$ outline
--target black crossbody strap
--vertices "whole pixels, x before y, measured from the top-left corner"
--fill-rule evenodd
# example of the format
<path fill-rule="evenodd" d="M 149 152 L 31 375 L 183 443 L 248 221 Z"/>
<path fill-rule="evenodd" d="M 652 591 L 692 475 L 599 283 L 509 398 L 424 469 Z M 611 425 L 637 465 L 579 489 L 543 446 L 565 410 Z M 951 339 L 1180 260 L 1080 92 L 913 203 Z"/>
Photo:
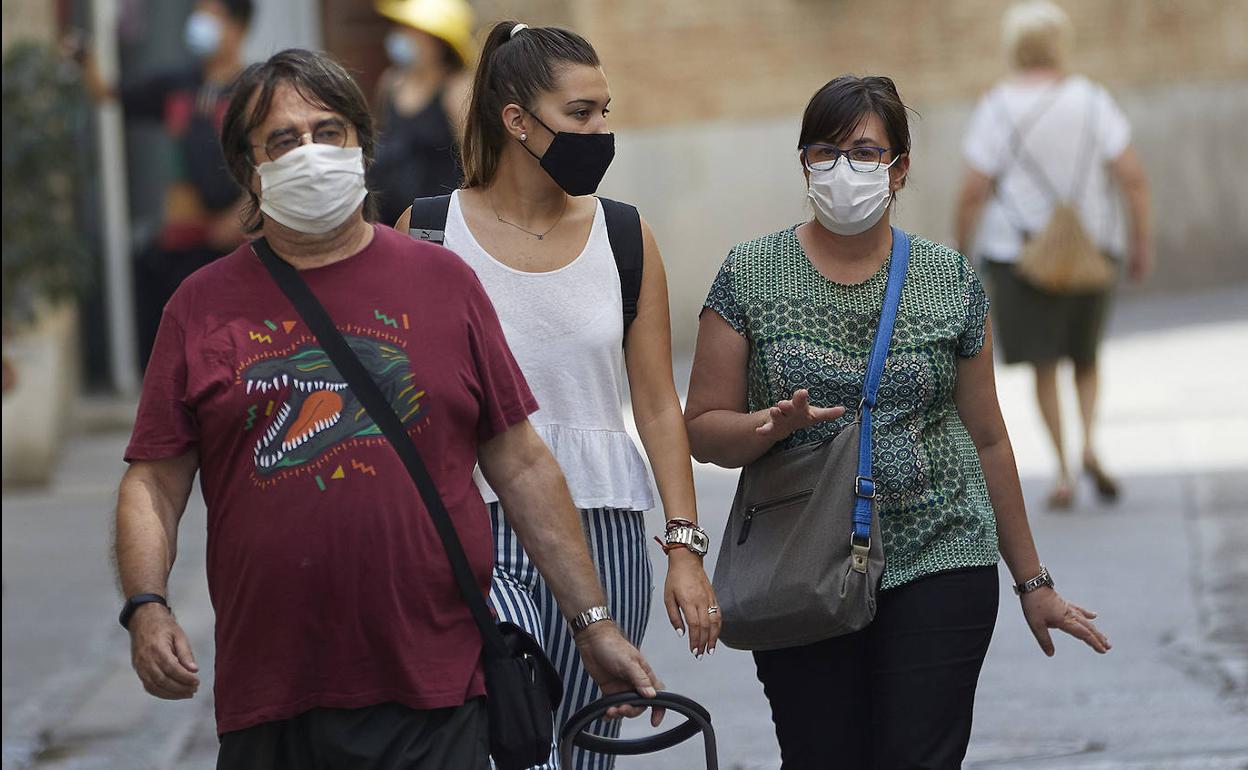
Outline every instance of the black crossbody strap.
<path fill-rule="evenodd" d="M 260 237 L 251 246 L 279 287 L 311 330 L 338 371 L 401 459 L 423 500 L 445 549 L 455 581 L 481 633 L 487 658 L 509 657 L 509 652 L 478 586 L 444 503 L 418 451 L 393 408 L 359 359 L 349 346 L 322 305 L 293 266 L 278 257 L 264 239 Z"/>
<path fill-rule="evenodd" d="M 636 318 L 643 274 L 644 250 L 639 211 L 634 206 L 609 199 L 600 197 L 610 244 L 614 255 L 619 275 L 623 305 L 624 330 L 626 334 L 632 321 Z"/>

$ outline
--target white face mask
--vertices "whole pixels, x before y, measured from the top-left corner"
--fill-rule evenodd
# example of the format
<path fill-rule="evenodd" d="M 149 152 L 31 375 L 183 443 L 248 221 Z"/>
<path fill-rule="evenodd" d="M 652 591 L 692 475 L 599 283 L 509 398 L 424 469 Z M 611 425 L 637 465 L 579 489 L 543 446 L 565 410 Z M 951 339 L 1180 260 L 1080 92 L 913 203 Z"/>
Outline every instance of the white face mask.
<path fill-rule="evenodd" d="M 857 235 L 871 228 L 882 218 L 891 200 L 889 170 L 896 160 L 871 172 L 859 172 L 852 169 L 847 159 L 839 158 L 831 167 L 810 169 L 808 196 L 812 202 L 816 218 L 823 227 L 839 235 Z"/>
<path fill-rule="evenodd" d="M 367 194 L 362 151 L 359 147 L 337 147 L 325 144 L 308 143 L 291 150 L 277 160 L 260 164 L 256 169 L 261 181 L 260 210 L 279 223 L 299 232 L 310 234 L 322 234 L 342 225 L 359 206 Z"/>
<path fill-rule="evenodd" d="M 421 49 L 410 37 L 399 30 L 390 30 L 385 39 L 384 46 L 390 61 L 399 68 L 411 68 L 420 63 L 421 55 Z"/>
<path fill-rule="evenodd" d="M 192 54 L 200 58 L 206 58 L 216 53 L 220 46 L 222 40 L 223 32 L 220 20 L 209 12 L 203 11 L 196 11 L 188 17 L 184 30 L 184 42 Z"/>

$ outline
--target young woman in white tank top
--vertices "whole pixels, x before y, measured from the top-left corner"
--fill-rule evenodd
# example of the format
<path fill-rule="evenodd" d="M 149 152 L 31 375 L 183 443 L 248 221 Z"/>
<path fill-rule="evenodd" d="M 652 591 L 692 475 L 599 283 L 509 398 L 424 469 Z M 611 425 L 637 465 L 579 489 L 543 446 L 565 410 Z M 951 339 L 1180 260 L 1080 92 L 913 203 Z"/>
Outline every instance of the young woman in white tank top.
<path fill-rule="evenodd" d="M 672 375 L 669 313 L 663 264 L 649 227 L 642 221 L 644 261 L 637 315 L 625 334 L 621 286 L 601 204 L 593 194 L 614 153 L 613 137 L 607 130 L 609 90 L 596 54 L 588 42 L 569 31 L 503 22 L 495 26 L 484 47 L 474 85 L 464 139 L 465 187 L 452 194 L 443 243 L 474 267 L 496 308 L 509 344 L 540 406 L 530 419 L 563 469 L 607 593 L 610 613 L 632 643 L 640 645 L 650 607 L 651 574 L 643 512 L 654 506 L 646 466 L 625 429 L 621 401 L 628 384 L 636 426 L 652 467 L 668 522 L 665 531 L 693 534 L 697 519 L 688 440 Z M 556 724 L 600 695 L 582 667 L 577 645 L 541 579 L 518 544 L 495 494 L 482 483 L 496 531 L 496 566 L 490 599 L 501 618 L 516 622 L 542 640 L 564 678 L 565 695 Z M 715 597 L 699 556 L 689 547 L 670 546 L 664 599 L 670 621 L 697 659 L 714 650 L 720 626 Z M 610 768 L 611 757 L 579 752 L 576 768 Z M 590 727 L 597 734 L 617 735 L 618 721 Z M 406 232 L 410 210 L 395 225 Z M 595 632 L 592 624 L 577 636 Z"/>

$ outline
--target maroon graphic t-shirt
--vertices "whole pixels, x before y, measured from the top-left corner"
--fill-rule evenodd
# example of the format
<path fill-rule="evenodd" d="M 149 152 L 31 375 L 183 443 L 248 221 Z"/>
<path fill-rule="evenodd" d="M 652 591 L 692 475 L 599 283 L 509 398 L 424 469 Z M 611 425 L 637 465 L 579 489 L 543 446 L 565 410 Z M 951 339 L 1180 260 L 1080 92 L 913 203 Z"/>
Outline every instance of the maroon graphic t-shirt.
<path fill-rule="evenodd" d="M 166 308 L 148 369 L 127 462 L 170 458 L 197 449 L 208 516 L 207 571 L 216 618 L 216 706 L 219 733 L 286 718 L 315 707 L 356 708 L 392 700 L 420 710 L 454 706 L 483 693 L 479 634 L 455 585 L 442 545 L 407 471 L 251 249 L 246 245 L 185 280 Z M 537 406 L 504 340 L 494 309 L 473 271 L 453 253 L 377 225 L 371 245 L 349 259 L 301 273 L 394 406 L 422 454 L 450 512 L 484 595 L 488 590 L 493 558 L 491 527 L 472 475 L 479 445 L 525 419 Z"/>

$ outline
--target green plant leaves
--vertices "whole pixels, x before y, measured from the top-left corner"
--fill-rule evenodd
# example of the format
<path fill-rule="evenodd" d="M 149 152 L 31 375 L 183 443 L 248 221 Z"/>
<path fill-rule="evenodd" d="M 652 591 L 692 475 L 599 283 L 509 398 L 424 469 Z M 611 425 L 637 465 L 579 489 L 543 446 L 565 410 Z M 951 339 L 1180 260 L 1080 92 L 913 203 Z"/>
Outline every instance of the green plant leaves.
<path fill-rule="evenodd" d="M 30 42 L 14 43 L 3 60 L 2 142 L 3 170 L 3 314 L 5 327 L 31 319 L 38 298 L 55 300 L 77 295 L 89 283 L 91 272 L 90 254 L 77 227 L 74 215 L 79 152 L 79 129 L 84 118 L 85 98 L 76 67 L 61 57 L 52 45 Z"/>

